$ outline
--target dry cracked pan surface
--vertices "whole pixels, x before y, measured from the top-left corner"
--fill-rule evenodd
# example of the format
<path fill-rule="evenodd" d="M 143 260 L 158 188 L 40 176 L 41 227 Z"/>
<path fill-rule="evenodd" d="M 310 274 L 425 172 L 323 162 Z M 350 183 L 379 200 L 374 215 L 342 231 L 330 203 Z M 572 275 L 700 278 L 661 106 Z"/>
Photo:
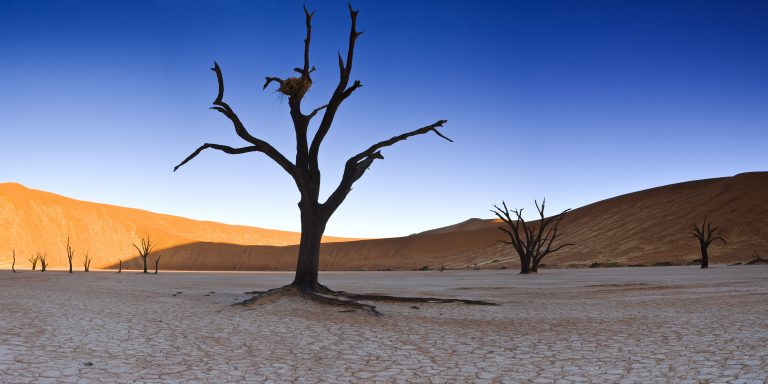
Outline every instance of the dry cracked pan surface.
<path fill-rule="evenodd" d="M 125 272 L 64 273 L 59 271 L 12 273 L 0 270 L 0 383 L 157 383 L 175 382 L 260 383 L 371 382 L 584 383 L 765 383 L 768 377 L 768 266 L 715 267 L 708 270 L 685 267 L 546 270 L 536 276 L 520 276 L 511 271 L 346 272 L 322 274 L 321 280 L 332 288 L 346 291 L 486 299 L 502 304 L 494 307 L 441 304 L 377 303 L 383 318 L 285 296 L 272 303 L 247 307 L 233 307 L 228 304 L 246 298 L 245 291 L 275 287 L 290 281 L 290 273 L 162 273 L 156 276 Z"/>

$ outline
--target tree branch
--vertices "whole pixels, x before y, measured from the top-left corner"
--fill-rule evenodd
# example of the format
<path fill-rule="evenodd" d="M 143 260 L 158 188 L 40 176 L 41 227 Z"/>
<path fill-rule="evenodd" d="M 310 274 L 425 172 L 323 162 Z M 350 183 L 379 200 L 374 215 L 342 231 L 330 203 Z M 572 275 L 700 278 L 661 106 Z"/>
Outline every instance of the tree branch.
<path fill-rule="evenodd" d="M 315 11 L 309 12 L 305 5 L 303 8 L 305 13 L 306 25 L 306 34 L 304 52 L 304 62 L 303 71 L 300 72 L 303 77 L 309 78 L 311 73 L 314 69 L 314 67 L 310 70 L 309 52 L 311 36 L 311 21 L 313 14 L 314 16 Z"/>
<path fill-rule="evenodd" d="M 217 149 L 230 154 L 237 154 L 257 151 L 265 154 L 279 165 L 290 175 L 296 180 L 297 176 L 295 166 L 276 149 L 270 144 L 262 140 L 255 137 L 249 133 L 235 112 L 227 103 L 223 101 L 224 93 L 224 83 L 222 73 L 218 63 L 214 62 L 214 67 L 210 69 L 216 73 L 218 84 L 218 91 L 217 96 L 213 103 L 215 106 L 210 108 L 223 114 L 232 122 L 236 132 L 242 139 L 253 145 L 251 146 L 237 149 L 232 147 L 222 145 L 206 143 L 200 147 L 178 165 L 174 168 L 174 172 L 180 167 L 195 157 L 203 150 L 209 148 Z"/>
<path fill-rule="evenodd" d="M 284 80 L 280 78 L 274 77 L 265 77 L 265 82 L 262 89 L 266 89 L 271 82 L 276 82 L 282 86 L 284 82 Z"/>
<path fill-rule="evenodd" d="M 360 178 L 375 160 L 384 158 L 380 151 L 381 149 L 392 145 L 398 142 L 405 140 L 410 137 L 427 133 L 431 131 L 437 132 L 437 127 L 440 127 L 448 121 L 440 120 L 433 124 L 380 142 L 375 144 L 364 151 L 350 158 L 346 163 L 342 179 L 337 187 L 322 206 L 323 211 L 327 218 L 334 212 L 343 201 L 349 193 L 354 182 Z"/>
<path fill-rule="evenodd" d="M 307 117 L 308 119 L 312 119 L 318 112 L 328 107 L 328 103 L 324 105 L 314 109 Z"/>
<path fill-rule="evenodd" d="M 241 148 L 233 148 L 233 147 L 216 144 L 206 143 L 198 148 L 178 165 L 174 167 L 174 172 L 179 168 L 194 158 L 198 155 L 204 150 L 210 148 L 219 150 L 229 154 L 240 154 L 259 151 L 258 147 L 254 146 L 250 146 Z"/>
<path fill-rule="evenodd" d="M 363 85 L 357 80 L 351 87 L 347 88 L 352 68 L 356 40 L 363 33 L 356 30 L 356 24 L 358 11 L 353 9 L 350 3 L 349 8 L 351 23 L 346 64 L 339 53 L 338 55 L 339 69 L 340 75 L 339 82 L 327 105 L 325 112 L 317 131 L 311 142 L 309 150 L 309 169 L 311 174 L 319 174 L 318 157 L 321 144 L 330 129 L 336 113 L 342 102 L 348 97 L 357 89 Z"/>
<path fill-rule="evenodd" d="M 406 140 L 410 137 L 427 133 L 432 131 L 450 142 L 454 141 L 439 133 L 437 129 L 438 127 L 442 127 L 448 120 L 440 120 L 432 124 L 388 139 L 375 144 L 364 151 L 354 156 L 347 161 L 355 163 L 359 162 L 365 158 L 370 156 L 381 149 L 395 144 L 401 141 Z"/>

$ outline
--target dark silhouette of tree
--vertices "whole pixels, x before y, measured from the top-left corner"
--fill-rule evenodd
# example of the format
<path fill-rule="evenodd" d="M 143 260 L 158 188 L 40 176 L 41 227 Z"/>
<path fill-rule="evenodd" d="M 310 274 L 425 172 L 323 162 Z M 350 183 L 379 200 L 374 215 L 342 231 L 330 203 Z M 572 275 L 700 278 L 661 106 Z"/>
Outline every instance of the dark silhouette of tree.
<path fill-rule="evenodd" d="M 42 254 L 38 254 L 39 259 L 41 267 L 41 272 L 45 272 L 47 270 L 48 264 L 46 260 L 47 256 L 46 252 Z"/>
<path fill-rule="evenodd" d="M 708 268 L 709 260 L 708 249 L 712 242 L 716 240 L 720 240 L 727 245 L 727 241 L 721 236 L 713 236 L 720 227 L 713 227 L 711 222 L 707 224 L 707 218 L 705 214 L 703 222 L 700 227 L 694 222 L 691 234 L 696 237 L 700 244 L 701 258 L 701 268 Z"/>
<path fill-rule="evenodd" d="M 564 234 L 558 232 L 558 227 L 560 223 L 570 209 L 566 209 L 559 214 L 548 218 L 545 217 L 545 199 L 540 206 L 535 200 L 535 205 L 540 218 L 536 224 L 526 222 L 522 216 L 523 209 L 514 209 L 510 211 L 504 201 L 501 208 L 494 204 L 493 213 L 507 225 L 509 229 L 502 226 L 497 228 L 508 235 L 509 240 L 499 240 L 513 247 L 519 256 L 521 267 L 520 274 L 537 273 L 539 264 L 544 257 L 574 244 L 568 243 L 553 247 L 555 240 Z"/>
<path fill-rule="evenodd" d="M 155 267 L 155 269 L 154 274 L 158 274 L 158 268 L 161 255 L 160 254 L 156 254 Z"/>
<path fill-rule="evenodd" d="M 119 268 L 117 272 L 117 273 L 121 273 L 122 269 L 122 259 L 119 259 Z"/>
<path fill-rule="evenodd" d="M 261 152 L 275 162 L 293 179 L 301 196 L 299 204 L 301 223 L 301 236 L 294 280 L 290 285 L 270 291 L 260 292 L 252 299 L 243 303 L 249 303 L 267 295 L 293 290 L 307 297 L 321 302 L 355 307 L 369 310 L 375 313 L 375 307 L 337 298 L 342 295 L 348 299 L 363 299 L 362 296 L 332 291 L 318 282 L 319 260 L 321 239 L 328 221 L 351 191 L 354 183 L 361 178 L 375 161 L 383 159 L 382 150 L 411 137 L 432 132 L 449 141 L 452 141 L 438 131 L 447 121 L 440 120 L 423 127 L 374 144 L 346 161 L 340 183 L 324 202 L 320 202 L 321 172 L 319 168 L 318 159 L 321 145 L 330 130 L 336 114 L 343 102 L 363 85 L 358 79 L 350 83 L 356 42 L 362 33 L 357 30 L 357 11 L 350 6 L 351 28 L 349 36 L 346 58 L 338 55 L 339 80 L 328 102 L 306 113 L 302 109 L 302 99 L 313 83 L 311 75 L 316 69 L 310 63 L 311 20 L 315 12 L 310 12 L 304 7 L 306 27 L 303 55 L 303 66 L 293 69 L 299 76 L 286 78 L 266 77 L 263 90 L 273 83 L 279 85 L 278 91 L 287 97 L 296 140 L 296 161 L 291 161 L 270 144 L 252 135 L 246 128 L 231 106 L 224 101 L 224 83 L 220 66 L 215 61 L 213 69 L 218 79 L 218 93 L 213 103 L 213 109 L 221 113 L 231 121 L 238 136 L 246 142 L 247 146 L 238 148 L 224 145 L 207 143 L 202 145 L 175 167 L 174 172 L 206 149 L 214 149 L 233 155 L 254 152 Z M 310 135 L 310 121 L 322 112 L 315 136 Z M 380 296 L 379 300 L 395 300 L 396 298 Z"/>
<path fill-rule="evenodd" d="M 84 267 L 84 272 L 89 272 L 90 267 L 92 259 L 90 258 L 89 253 L 87 250 L 84 257 L 83 265 Z"/>
<path fill-rule="evenodd" d="M 73 273 L 73 262 L 74 250 L 70 245 L 70 239 L 68 236 L 67 241 L 66 251 L 67 253 L 67 257 L 69 265 L 69 273 Z"/>
<path fill-rule="evenodd" d="M 16 259 L 15 252 L 15 248 L 12 252 L 12 269 L 13 273 L 16 273 L 15 266 Z"/>
<path fill-rule="evenodd" d="M 36 269 L 37 264 L 40 259 L 40 255 L 38 252 L 37 254 L 29 258 L 28 261 L 31 263 L 32 267 L 32 271 L 35 271 Z"/>
<path fill-rule="evenodd" d="M 139 252 L 139 256 L 143 259 L 143 273 L 148 273 L 147 264 L 147 259 L 150 254 L 152 250 L 157 244 L 153 243 L 149 235 L 147 235 L 146 238 L 141 238 L 140 242 L 140 246 L 135 244 L 136 243 L 132 244 L 135 249 Z"/>

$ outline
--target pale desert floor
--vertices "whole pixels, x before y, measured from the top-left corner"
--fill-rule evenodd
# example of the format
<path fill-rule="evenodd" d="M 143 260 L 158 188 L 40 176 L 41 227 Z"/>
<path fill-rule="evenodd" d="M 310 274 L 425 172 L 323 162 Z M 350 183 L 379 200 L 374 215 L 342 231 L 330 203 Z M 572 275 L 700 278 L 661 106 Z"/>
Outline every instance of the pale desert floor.
<path fill-rule="evenodd" d="M 0 271 L 0 383 L 90 382 L 94 383 L 217 382 L 490 382 L 721 383 L 768 383 L 768 266 L 715 266 L 708 270 L 686 267 L 545 270 L 538 275 L 520 276 L 511 271 L 346 272 L 321 274 L 322 281 L 333 288 L 347 291 L 487 299 L 502 304 L 496 307 L 449 304 L 407 304 L 377 303 L 383 318 L 288 297 L 273 303 L 246 307 L 233 307 L 228 304 L 247 298 L 243 291 L 276 287 L 290 281 L 291 273 L 162 273 L 158 275 L 105 272 L 77 273 Z"/>

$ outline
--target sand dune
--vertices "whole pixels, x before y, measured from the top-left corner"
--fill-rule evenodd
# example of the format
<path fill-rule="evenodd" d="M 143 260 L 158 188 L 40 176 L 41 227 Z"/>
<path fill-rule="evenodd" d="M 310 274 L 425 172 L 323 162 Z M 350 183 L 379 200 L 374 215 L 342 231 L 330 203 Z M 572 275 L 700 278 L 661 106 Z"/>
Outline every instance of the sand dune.
<path fill-rule="evenodd" d="M 742 174 L 732 177 L 694 181 L 655 188 L 616 197 L 576 209 L 563 221 L 562 229 L 576 245 L 550 257 L 543 262 L 550 266 L 587 266 L 593 263 L 629 265 L 651 265 L 662 262 L 684 264 L 698 258 L 698 245 L 689 234 L 692 223 L 700 221 L 706 213 L 722 227 L 724 236 L 729 240 L 728 245 L 714 244 L 711 249 L 711 263 L 749 260 L 754 251 L 764 255 L 768 254 L 768 172 Z M 437 268 L 518 268 L 517 260 L 509 246 L 497 242 L 504 235 L 495 228 L 500 224 L 495 220 L 470 219 L 464 222 L 406 237 L 331 243 L 322 247 L 321 268 L 325 270 L 367 270 Z M 294 266 L 297 250 L 296 246 L 244 246 L 208 243 L 193 243 L 161 251 L 167 266 L 178 269 L 205 270 L 290 270 Z M 130 265 L 137 267 L 139 263 L 135 261 Z"/>
<path fill-rule="evenodd" d="M 78 252 L 88 249 L 95 258 L 95 267 L 107 267 L 122 259 L 135 258 L 129 244 L 148 232 L 161 243 L 162 264 L 166 269 L 207 270 L 289 270 L 293 268 L 297 252 L 298 233 L 197 221 L 138 210 L 79 201 L 44 192 L 27 189 L 17 184 L 0 184 L 0 228 L 4 229 L 0 242 L 0 251 L 8 253 L 14 247 L 27 268 L 26 256 L 35 251 L 47 252 L 54 268 L 66 266 L 64 251 L 67 234 L 71 234 L 73 243 Z M 562 223 L 562 229 L 576 245 L 545 259 L 544 264 L 551 266 L 585 266 L 593 263 L 630 265 L 637 264 L 651 265 L 661 262 L 683 264 L 698 258 L 697 244 L 689 234 L 690 226 L 706 214 L 722 227 L 728 245 L 715 244 L 711 249 L 711 263 L 749 260 L 753 253 L 768 255 L 768 171 L 721 178 L 694 181 L 654 188 L 601 201 L 572 211 Z M 321 268 L 325 270 L 368 270 L 437 268 L 517 268 L 516 257 L 508 246 L 497 242 L 502 237 L 495 219 L 471 219 L 461 223 L 405 237 L 354 241 L 332 238 L 322 247 Z M 9 267 L 8 255 L 0 255 L 0 267 Z M 126 267 L 139 267 L 137 259 L 126 261 Z"/>
<path fill-rule="evenodd" d="M 141 210 L 76 200 L 50 193 L 32 189 L 13 183 L 2 183 L 0 189 L 0 268 L 10 268 L 11 249 L 16 249 L 17 267 L 26 269 L 31 265 L 27 261 L 31 254 L 38 252 L 46 252 L 51 268 L 62 268 L 68 266 L 65 251 L 67 236 L 71 237 L 72 244 L 76 251 L 74 261 L 76 269 L 81 269 L 83 253 L 87 250 L 93 258 L 93 267 L 98 268 L 115 264 L 120 259 L 130 259 L 136 255 L 131 245 L 147 233 L 158 242 L 158 249 L 162 249 L 200 242 L 216 242 L 249 245 L 283 245 L 296 244 L 299 240 L 299 233 L 194 220 Z M 350 240 L 329 237 L 325 241 Z"/>

